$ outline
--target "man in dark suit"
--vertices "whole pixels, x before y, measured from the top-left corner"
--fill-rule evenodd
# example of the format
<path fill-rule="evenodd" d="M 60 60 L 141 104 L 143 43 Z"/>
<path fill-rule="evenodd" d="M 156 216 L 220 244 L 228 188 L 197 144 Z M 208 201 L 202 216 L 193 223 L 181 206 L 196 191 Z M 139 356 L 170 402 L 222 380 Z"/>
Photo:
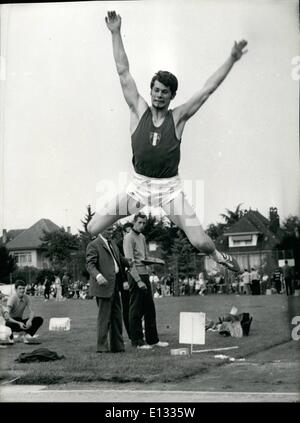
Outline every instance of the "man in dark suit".
<path fill-rule="evenodd" d="M 130 299 L 129 284 L 126 280 L 126 282 L 120 284 L 120 289 L 122 306 L 123 314 L 123 320 L 126 331 L 128 335 L 128 338 L 131 339 L 130 333 L 129 322 L 129 307 Z M 125 256 L 123 248 L 123 239 L 126 234 L 130 232 L 133 226 L 132 222 L 127 222 L 123 225 L 122 230 L 122 237 L 117 243 L 117 245 L 122 256 Z"/>
<path fill-rule="evenodd" d="M 98 307 L 97 328 L 97 353 L 110 352 L 124 352 L 124 344 L 122 334 L 122 310 L 119 293 L 119 289 L 121 284 L 126 281 L 125 267 L 129 268 L 129 263 L 120 253 L 116 244 L 111 240 L 112 228 L 110 227 L 104 231 L 94 240 L 87 245 L 86 258 L 87 269 L 90 274 L 90 296 L 96 297 Z M 110 346 L 108 342 L 108 334 L 110 339 Z"/>

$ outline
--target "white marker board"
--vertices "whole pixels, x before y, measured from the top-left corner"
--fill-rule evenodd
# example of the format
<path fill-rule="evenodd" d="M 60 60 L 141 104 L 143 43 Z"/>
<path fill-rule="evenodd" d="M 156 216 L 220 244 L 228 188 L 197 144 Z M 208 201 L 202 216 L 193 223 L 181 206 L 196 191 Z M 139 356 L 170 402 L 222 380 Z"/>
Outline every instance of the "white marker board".
<path fill-rule="evenodd" d="M 179 343 L 186 344 L 191 344 L 196 345 L 194 344 L 205 345 L 205 313 L 199 312 L 180 312 L 179 337 Z"/>

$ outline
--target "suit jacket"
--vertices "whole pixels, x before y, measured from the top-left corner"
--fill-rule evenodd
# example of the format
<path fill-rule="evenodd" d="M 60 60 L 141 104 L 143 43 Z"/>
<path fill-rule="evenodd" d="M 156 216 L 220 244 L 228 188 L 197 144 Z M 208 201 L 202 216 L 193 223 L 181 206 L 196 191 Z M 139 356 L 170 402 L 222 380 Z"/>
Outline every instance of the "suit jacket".
<path fill-rule="evenodd" d="M 88 244 L 86 252 L 86 263 L 87 269 L 90 274 L 90 281 L 89 295 L 97 297 L 108 298 L 112 296 L 115 289 L 116 277 L 114 261 L 110 251 L 105 242 L 99 237 Z M 120 253 L 118 248 L 114 241 L 111 241 L 111 246 L 114 252 L 119 269 L 119 276 L 122 281 L 127 281 L 125 267 L 129 268 L 129 263 Z M 100 272 L 108 282 L 106 285 L 99 285 L 96 279 L 96 277 Z"/>

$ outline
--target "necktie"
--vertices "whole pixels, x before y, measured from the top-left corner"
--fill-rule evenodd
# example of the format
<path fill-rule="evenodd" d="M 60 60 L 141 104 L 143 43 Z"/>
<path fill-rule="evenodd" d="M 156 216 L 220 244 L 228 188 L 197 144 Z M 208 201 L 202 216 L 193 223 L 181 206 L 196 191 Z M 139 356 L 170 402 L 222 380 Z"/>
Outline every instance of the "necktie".
<path fill-rule="evenodd" d="M 110 251 L 115 261 L 116 267 L 117 267 L 116 269 L 116 273 L 120 272 L 119 271 L 119 268 L 117 259 L 111 244 L 111 241 L 109 240 L 107 240 Z"/>

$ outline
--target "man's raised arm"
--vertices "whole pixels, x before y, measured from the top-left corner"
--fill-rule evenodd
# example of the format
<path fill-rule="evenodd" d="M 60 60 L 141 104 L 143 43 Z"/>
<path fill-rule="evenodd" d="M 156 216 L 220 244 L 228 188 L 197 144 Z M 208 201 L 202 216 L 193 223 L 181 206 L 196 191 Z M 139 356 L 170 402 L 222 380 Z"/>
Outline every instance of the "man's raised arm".
<path fill-rule="evenodd" d="M 115 11 L 110 11 L 105 18 L 106 24 L 112 35 L 113 53 L 124 96 L 127 103 L 130 108 L 133 112 L 139 113 L 139 107 L 141 102 L 145 102 L 139 94 L 134 80 L 129 70 L 129 63 L 124 47 L 120 30 L 121 30 L 121 19 L 120 15 L 117 15 Z"/>
<path fill-rule="evenodd" d="M 189 101 L 174 109 L 174 116 L 177 112 L 177 123 L 181 120 L 185 122 L 196 113 L 203 104 L 209 97 L 219 86 L 224 80 L 232 68 L 235 62 L 241 58 L 246 51 L 247 50 L 243 51 L 247 44 L 247 43 L 244 39 L 238 43 L 236 41 L 229 57 L 225 62 L 206 82 L 202 89 L 194 94 Z"/>

